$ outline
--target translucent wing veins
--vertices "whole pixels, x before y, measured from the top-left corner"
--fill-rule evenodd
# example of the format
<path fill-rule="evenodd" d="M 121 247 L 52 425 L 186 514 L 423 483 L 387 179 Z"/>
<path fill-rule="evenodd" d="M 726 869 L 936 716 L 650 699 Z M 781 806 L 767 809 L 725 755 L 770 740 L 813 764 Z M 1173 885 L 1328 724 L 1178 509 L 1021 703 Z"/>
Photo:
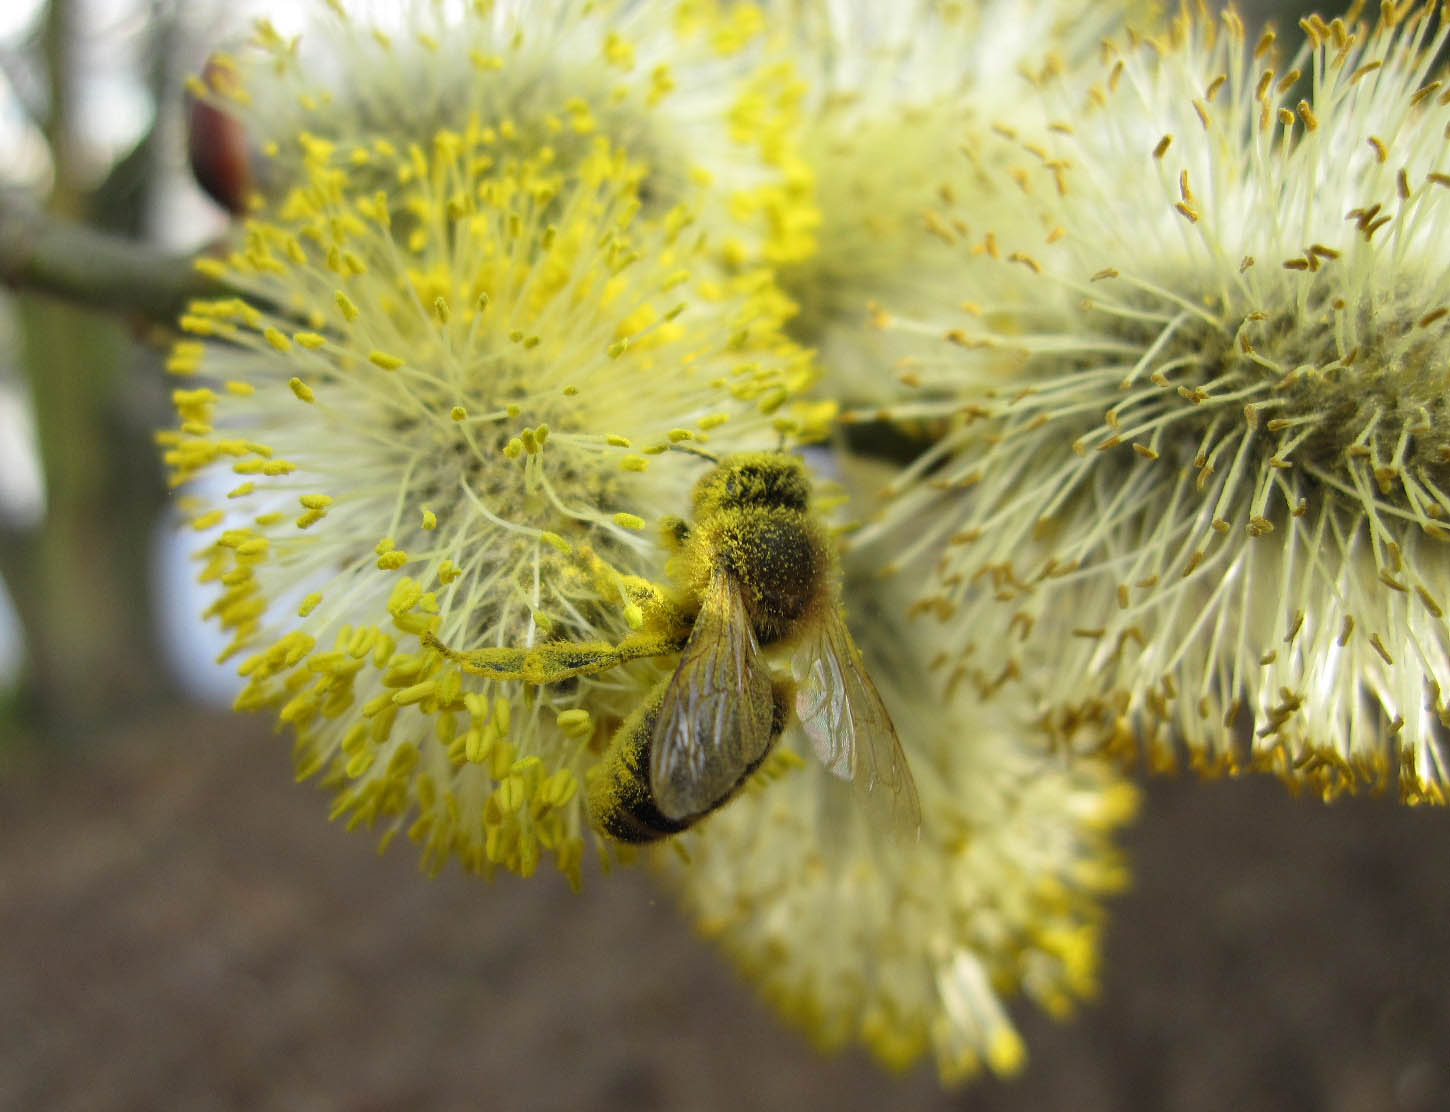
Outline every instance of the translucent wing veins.
<path fill-rule="evenodd" d="M 903 833 L 914 837 L 921 825 L 920 804 L 909 766 L 887 709 L 867 672 L 841 615 L 837 611 L 796 650 L 791 664 L 798 687 L 795 709 L 820 761 L 837 777 L 851 781 L 866 794 L 868 811 Z"/>
<path fill-rule="evenodd" d="M 658 810 L 668 818 L 678 819 L 701 814 L 713 808 L 733 791 L 748 771 L 763 758 L 772 743 L 772 683 L 751 625 L 738 582 L 727 570 L 716 569 L 702 598 L 701 607 L 674 674 L 667 687 L 651 741 L 650 784 Z"/>

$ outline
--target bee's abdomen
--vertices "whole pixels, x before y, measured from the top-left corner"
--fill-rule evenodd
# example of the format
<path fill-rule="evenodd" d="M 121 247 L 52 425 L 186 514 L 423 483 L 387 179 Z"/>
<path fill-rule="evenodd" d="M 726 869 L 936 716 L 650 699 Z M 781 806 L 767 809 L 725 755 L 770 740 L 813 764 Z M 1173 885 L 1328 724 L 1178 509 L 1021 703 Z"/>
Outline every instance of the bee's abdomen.
<path fill-rule="evenodd" d="M 716 541 L 718 557 L 744 588 L 757 640 L 763 647 L 787 637 L 818 596 L 827 575 L 827 558 L 824 540 L 808 515 L 786 508 L 722 514 Z"/>
<path fill-rule="evenodd" d="M 589 788 L 588 806 L 593 823 L 602 832 L 619 841 L 638 844 L 657 840 L 688 828 L 695 819 L 669 819 L 657 808 L 649 784 L 649 771 L 651 739 L 667 685 L 662 683 L 653 690 L 642 705 L 619 727 Z"/>
<path fill-rule="evenodd" d="M 778 740 L 789 719 L 795 691 L 789 682 L 773 682 L 770 742 L 758 758 L 741 768 L 733 786 L 700 814 L 672 820 L 659 810 L 650 787 L 649 768 L 653 734 L 669 681 L 664 681 L 651 692 L 646 701 L 625 720 L 611 741 L 598 770 L 592 775 L 588 795 L 588 808 L 593 826 L 618 841 L 635 844 L 652 842 L 683 831 L 729 800 L 758 768 Z"/>

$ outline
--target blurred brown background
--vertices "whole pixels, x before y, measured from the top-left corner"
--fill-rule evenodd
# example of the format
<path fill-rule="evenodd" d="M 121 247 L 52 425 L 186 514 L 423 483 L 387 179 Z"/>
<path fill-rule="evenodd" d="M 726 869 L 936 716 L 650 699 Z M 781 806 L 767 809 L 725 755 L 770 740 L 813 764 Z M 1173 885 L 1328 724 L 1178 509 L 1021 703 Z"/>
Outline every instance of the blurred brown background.
<path fill-rule="evenodd" d="M 553 875 L 483 884 L 452 872 L 427 880 L 406 845 L 377 857 L 368 839 L 324 822 L 325 797 L 291 782 L 282 742 L 260 721 L 172 709 L 77 753 L 27 752 L 0 775 L 0 1016 L 0 1107 L 18 1109 L 560 1109 L 913 1108 L 934 1109 L 1431 1110 L 1450 1105 L 1450 886 L 1444 882 L 1450 815 L 1361 800 L 1330 807 L 1289 799 L 1276 783 L 1153 782 L 1146 814 L 1126 839 L 1138 884 L 1113 906 L 1102 999 L 1064 1026 L 1016 1007 L 1032 1056 L 1024 1076 L 943 1094 L 928 1067 L 896 1080 L 858 1054 L 825 1059 L 777 1021 L 719 955 L 695 938 L 643 872 L 588 877 L 581 896 Z"/>
<path fill-rule="evenodd" d="M 225 682 L 197 671 L 185 696 L 174 665 L 215 651 L 167 638 L 168 622 L 190 628 L 196 605 L 156 560 L 176 558 L 151 430 L 169 419 L 150 326 L 29 296 L 0 295 L 0 573 L 14 608 L 0 694 L 0 1109 L 234 1109 L 891 1107 L 995 1109 L 1434 1109 L 1450 1106 L 1450 815 L 1362 799 L 1327 808 L 1266 783 L 1151 782 L 1145 816 L 1126 838 L 1138 885 L 1113 905 L 1102 999 L 1065 1026 L 1017 1009 L 1033 1057 L 1023 1077 L 942 1094 L 929 1068 L 894 1079 L 857 1054 L 822 1059 L 757 1001 L 718 955 L 694 938 L 642 872 L 588 880 L 580 897 L 554 876 L 482 884 L 454 873 L 426 880 L 405 846 L 378 858 L 369 841 L 325 822 L 326 798 L 291 781 L 285 743 L 264 722 L 201 708 L 194 696 Z M 205 240 L 219 224 L 184 179 L 177 111 L 180 82 L 242 12 L 171 0 L 38 0 L 0 6 L 0 187 L 97 226 L 179 249 Z M 25 452 L 27 419 L 39 453 Z"/>

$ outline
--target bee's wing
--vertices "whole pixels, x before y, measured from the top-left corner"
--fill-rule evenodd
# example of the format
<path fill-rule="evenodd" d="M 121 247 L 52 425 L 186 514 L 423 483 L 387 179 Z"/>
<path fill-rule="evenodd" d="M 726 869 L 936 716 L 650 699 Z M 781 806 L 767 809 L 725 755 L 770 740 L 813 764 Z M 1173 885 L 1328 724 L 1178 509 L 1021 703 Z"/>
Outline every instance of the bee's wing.
<path fill-rule="evenodd" d="M 772 681 L 761 655 L 737 580 L 727 570 L 714 571 L 676 671 L 668 684 L 651 741 L 650 784 L 657 809 L 668 818 L 677 819 L 706 813 L 726 798 L 748 771 L 765 756 L 774 739 Z"/>
<path fill-rule="evenodd" d="M 914 781 L 891 718 L 866 669 L 839 611 L 834 612 L 794 651 L 791 668 L 797 684 L 796 711 L 817 755 L 829 771 L 867 793 L 868 807 L 872 814 L 909 837 L 917 836 L 921 820 L 920 804 Z"/>

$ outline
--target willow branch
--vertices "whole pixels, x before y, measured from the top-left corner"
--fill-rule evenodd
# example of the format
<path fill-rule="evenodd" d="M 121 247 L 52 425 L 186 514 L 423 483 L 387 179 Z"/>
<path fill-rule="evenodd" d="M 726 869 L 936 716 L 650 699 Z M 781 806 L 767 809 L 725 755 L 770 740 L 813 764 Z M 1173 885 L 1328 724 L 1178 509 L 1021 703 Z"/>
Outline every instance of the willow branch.
<path fill-rule="evenodd" d="M 194 270 L 192 256 L 163 252 L 138 242 L 46 214 L 13 195 L 0 195 L 0 282 L 13 289 L 52 295 L 84 306 L 129 314 L 160 323 L 174 321 L 190 298 L 216 292 L 216 286 Z"/>

